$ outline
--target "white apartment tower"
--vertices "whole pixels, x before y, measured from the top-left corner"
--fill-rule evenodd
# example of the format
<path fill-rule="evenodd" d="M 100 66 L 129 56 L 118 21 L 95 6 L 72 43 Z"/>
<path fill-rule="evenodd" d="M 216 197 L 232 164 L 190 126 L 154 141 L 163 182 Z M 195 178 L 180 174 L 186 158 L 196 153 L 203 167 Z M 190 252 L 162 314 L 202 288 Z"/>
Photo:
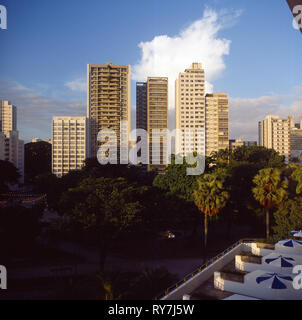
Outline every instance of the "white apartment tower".
<path fill-rule="evenodd" d="M 0 100 L 0 131 L 4 133 L 4 135 L 8 136 L 10 131 L 17 131 L 17 110 L 16 106 L 14 106 L 7 101 L 6 100 L 2 100 L 1 102 Z"/>
<path fill-rule="evenodd" d="M 182 130 L 182 136 L 176 135 L 175 144 L 175 153 L 184 156 L 195 151 L 199 154 L 205 155 L 205 74 L 200 63 L 192 63 L 191 67 L 179 75 L 175 82 L 175 128 Z"/>
<path fill-rule="evenodd" d="M 291 129 L 295 126 L 293 117 L 284 118 L 280 118 L 279 116 L 272 115 L 268 115 L 262 122 L 260 127 L 262 132 L 260 133 L 261 139 L 261 145 L 269 149 L 273 149 L 285 157 L 285 162 L 288 163 L 291 157 Z"/>
<path fill-rule="evenodd" d="M 78 117 L 59 116 L 53 117 L 52 130 L 52 173 L 60 177 L 72 170 L 81 169 L 85 160 L 89 155 L 89 120 L 85 117 Z"/>
<path fill-rule="evenodd" d="M 24 182 L 24 141 L 19 139 L 19 133 L 17 130 L 17 108 L 7 101 L 5 100 L 0 100 L 0 160 L 8 161 L 12 163 L 18 169 L 21 176 L 19 180 L 20 184 Z"/>

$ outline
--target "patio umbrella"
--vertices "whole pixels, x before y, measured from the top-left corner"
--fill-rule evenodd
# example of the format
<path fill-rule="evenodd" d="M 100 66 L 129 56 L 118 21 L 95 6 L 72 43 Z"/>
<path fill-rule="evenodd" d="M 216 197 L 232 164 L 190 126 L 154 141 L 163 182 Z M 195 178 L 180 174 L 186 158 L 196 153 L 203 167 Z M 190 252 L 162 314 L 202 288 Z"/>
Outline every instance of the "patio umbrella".
<path fill-rule="evenodd" d="M 256 282 L 259 284 L 264 283 L 270 287 L 268 288 L 275 289 L 287 289 L 287 286 L 290 284 L 288 283 L 293 281 L 292 277 L 283 275 L 284 274 L 272 273 L 266 273 L 261 276 L 256 278 Z"/>
<path fill-rule="evenodd" d="M 264 261 L 268 264 L 283 268 L 283 267 L 287 268 L 288 267 L 293 267 L 293 263 L 291 263 L 288 261 L 294 262 L 295 260 L 293 258 L 289 257 L 285 257 L 281 255 L 280 256 L 273 258 L 264 259 L 266 260 Z"/>
<path fill-rule="evenodd" d="M 302 248 L 302 241 L 290 239 L 285 239 L 287 240 L 282 240 L 277 243 L 285 247 L 298 248 Z"/>
<path fill-rule="evenodd" d="M 302 230 L 298 230 L 300 231 L 291 231 L 290 234 L 292 236 L 302 238 Z"/>

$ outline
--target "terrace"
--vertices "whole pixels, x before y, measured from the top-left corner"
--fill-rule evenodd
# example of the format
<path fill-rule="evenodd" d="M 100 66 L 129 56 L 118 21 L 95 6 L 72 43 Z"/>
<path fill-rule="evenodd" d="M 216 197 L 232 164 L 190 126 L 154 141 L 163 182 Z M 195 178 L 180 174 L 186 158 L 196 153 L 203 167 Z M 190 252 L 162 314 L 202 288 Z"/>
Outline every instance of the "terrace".
<path fill-rule="evenodd" d="M 302 290 L 295 290 L 293 286 L 293 282 L 295 275 L 293 269 L 295 265 L 302 265 L 302 242 L 296 238 L 283 240 L 275 244 L 270 244 L 254 240 L 240 240 L 220 254 L 213 258 L 179 282 L 165 291 L 164 294 L 157 298 L 163 300 L 256 300 L 302 300 Z"/>

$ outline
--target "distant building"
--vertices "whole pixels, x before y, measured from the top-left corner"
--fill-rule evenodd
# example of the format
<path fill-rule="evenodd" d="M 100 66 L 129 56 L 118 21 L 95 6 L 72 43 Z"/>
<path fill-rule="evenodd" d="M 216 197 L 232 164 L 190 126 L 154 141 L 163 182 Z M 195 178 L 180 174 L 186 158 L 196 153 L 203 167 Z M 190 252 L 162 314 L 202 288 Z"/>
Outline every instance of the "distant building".
<path fill-rule="evenodd" d="M 285 162 L 289 163 L 291 155 L 291 130 L 295 125 L 292 117 L 284 118 L 280 118 L 279 116 L 269 115 L 262 121 L 261 126 L 261 145 L 267 148 L 272 149 L 276 151 L 281 155 L 285 156 Z"/>
<path fill-rule="evenodd" d="M 11 104 L 6 100 L 0 100 L 0 131 L 4 133 L 5 136 L 8 136 L 10 131 L 17 131 L 17 108 Z"/>
<path fill-rule="evenodd" d="M 147 132 L 147 82 L 137 82 L 136 85 L 136 128 L 139 129 L 143 129 Z"/>
<path fill-rule="evenodd" d="M 257 144 L 258 146 L 257 141 L 242 141 L 244 142 L 244 146 L 257 146 Z"/>
<path fill-rule="evenodd" d="M 89 120 L 85 117 L 53 117 L 52 132 L 52 173 L 60 177 L 66 174 L 70 171 L 80 169 L 83 167 L 85 159 L 88 157 L 89 151 Z"/>
<path fill-rule="evenodd" d="M 237 140 L 230 140 L 230 150 L 233 150 L 238 147 L 244 146 L 244 142 L 240 139 L 235 139 Z"/>
<path fill-rule="evenodd" d="M 38 138 L 33 138 L 31 142 L 33 143 L 42 142 L 42 141 L 52 144 L 52 140 L 50 139 L 42 140 L 44 139 Z"/>
<path fill-rule="evenodd" d="M 164 77 L 147 77 L 147 130 L 149 137 L 149 159 L 148 170 L 156 170 L 160 173 L 164 171 L 167 165 L 168 161 L 168 91 L 168 78 Z M 160 150 L 154 150 L 153 145 L 154 140 L 158 140 L 160 146 Z M 154 130 L 162 130 L 162 134 L 156 134 Z"/>
<path fill-rule="evenodd" d="M 291 129 L 291 160 L 294 161 L 298 161 L 299 158 L 302 154 L 302 116 L 300 119 L 300 123 L 295 125 L 295 127 Z"/>
<path fill-rule="evenodd" d="M 217 93 L 207 94 L 205 98 L 206 107 L 205 114 L 205 128 L 206 156 L 210 156 L 212 152 L 216 152 L 220 150 L 229 149 L 229 107 L 228 94 L 219 92 Z"/>
<path fill-rule="evenodd" d="M 17 108 L 5 100 L 0 100 L 0 160 L 4 160 L 13 163 L 16 168 L 18 169 L 21 176 L 19 180 L 20 183 L 24 183 L 24 141 L 19 139 L 19 133 L 17 130 Z"/>

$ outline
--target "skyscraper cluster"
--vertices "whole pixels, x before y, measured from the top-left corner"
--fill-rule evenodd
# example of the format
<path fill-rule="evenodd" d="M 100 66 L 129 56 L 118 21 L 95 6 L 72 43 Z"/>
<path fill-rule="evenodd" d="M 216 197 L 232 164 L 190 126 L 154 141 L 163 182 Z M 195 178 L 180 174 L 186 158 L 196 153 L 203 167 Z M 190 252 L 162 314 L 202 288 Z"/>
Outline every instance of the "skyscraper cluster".
<path fill-rule="evenodd" d="M 19 139 L 19 133 L 17 129 L 17 108 L 8 101 L 4 100 L 0 100 L 0 160 L 8 161 L 12 163 L 18 169 L 21 176 L 20 179 L 20 183 L 24 183 L 24 141 Z"/>
<path fill-rule="evenodd" d="M 184 133 L 181 137 L 172 137 L 175 146 L 171 146 L 171 137 L 168 131 L 169 123 L 168 77 L 147 77 L 146 82 L 136 82 L 136 129 L 142 129 L 147 132 L 148 146 L 147 155 L 148 163 L 145 167 L 149 170 L 153 169 L 162 172 L 167 165 L 170 150 L 175 148 L 175 153 L 185 156 L 189 153 L 196 152 L 203 155 L 208 155 L 212 152 L 227 148 L 229 144 L 229 110 L 228 95 L 224 93 L 205 94 L 205 76 L 201 63 L 193 63 L 190 68 L 179 74 L 175 84 L 175 127 Z M 124 65 L 116 65 L 109 62 L 102 65 L 91 64 L 87 65 L 87 117 L 53 117 L 53 123 L 52 166 L 53 172 L 59 176 L 66 174 L 69 170 L 80 168 L 83 164 L 82 160 L 88 157 L 96 157 L 100 146 L 107 141 L 99 141 L 98 135 L 101 130 L 108 129 L 115 133 L 117 148 L 116 158 L 120 159 L 126 152 L 128 158 L 128 147 L 130 143 L 131 114 L 130 91 L 130 66 Z M 83 136 L 79 137 L 79 132 L 73 129 L 78 127 L 78 122 L 82 123 Z M 127 147 L 125 150 L 121 149 L 122 143 L 121 139 L 126 140 Z M 82 139 L 87 139 L 85 146 L 81 145 Z M 137 142 L 142 138 L 137 134 Z M 156 142 L 159 148 L 154 147 Z"/>

